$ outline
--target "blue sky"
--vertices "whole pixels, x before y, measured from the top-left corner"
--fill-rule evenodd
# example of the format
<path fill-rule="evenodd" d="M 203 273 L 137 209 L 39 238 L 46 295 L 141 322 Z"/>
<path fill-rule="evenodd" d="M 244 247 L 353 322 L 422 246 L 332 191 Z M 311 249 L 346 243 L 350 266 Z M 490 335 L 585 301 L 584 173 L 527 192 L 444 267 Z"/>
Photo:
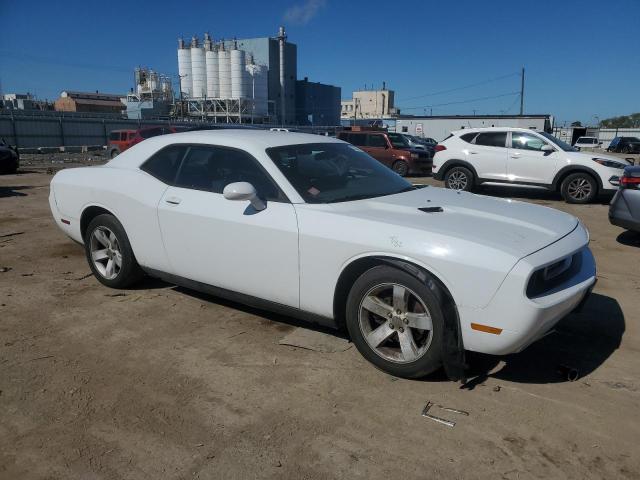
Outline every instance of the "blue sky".
<path fill-rule="evenodd" d="M 0 0 L 0 80 L 3 93 L 33 91 L 41 98 L 55 99 L 62 90 L 99 90 L 109 92 L 126 92 L 132 84 L 132 68 L 141 64 L 172 75 L 177 73 L 176 39 L 208 31 L 216 38 L 274 36 L 279 24 L 285 23 L 290 40 L 298 45 L 298 77 L 341 86 L 343 99 L 350 97 L 350 91 L 368 86 L 380 86 L 384 80 L 396 93 L 396 104 L 407 113 L 459 114 L 518 113 L 517 95 L 506 95 L 519 90 L 519 69 L 526 67 L 525 113 L 552 113 L 558 121 L 595 122 L 594 116 L 601 118 L 640 111 L 640 39 L 637 28 L 640 17 L 640 0 L 612 0 L 607 3 L 589 0 L 539 1 L 497 0 L 411 1 L 284 0 L 147 2 L 140 1 L 46 0 Z"/>

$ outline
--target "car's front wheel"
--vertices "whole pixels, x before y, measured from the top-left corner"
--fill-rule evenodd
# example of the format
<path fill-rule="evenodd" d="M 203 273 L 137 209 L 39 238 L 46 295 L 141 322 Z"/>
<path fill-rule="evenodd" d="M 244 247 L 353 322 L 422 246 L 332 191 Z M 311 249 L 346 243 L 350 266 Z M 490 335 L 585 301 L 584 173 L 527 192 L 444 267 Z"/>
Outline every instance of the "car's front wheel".
<path fill-rule="evenodd" d="M 561 185 L 561 194 L 564 200 L 568 203 L 585 204 L 591 202 L 596 196 L 598 192 L 598 187 L 594 178 L 587 173 L 579 172 L 567 176 L 563 181 Z"/>
<path fill-rule="evenodd" d="M 444 176 L 444 180 L 446 188 L 457 190 L 471 191 L 474 183 L 474 175 L 469 169 L 461 166 L 456 166 L 449 169 Z"/>
<path fill-rule="evenodd" d="M 438 298 L 437 287 L 433 281 L 427 285 L 415 277 L 401 270 L 387 266 L 377 266 L 367 271 L 356 280 L 349 294 L 347 302 L 346 323 L 351 339 L 363 356 L 369 361 L 382 370 L 393 375 L 406 378 L 418 378 L 430 374 L 442 365 L 442 334 L 444 322 L 443 311 Z"/>
<path fill-rule="evenodd" d="M 125 288 L 142 279 L 143 273 L 136 260 L 127 236 L 122 225 L 112 214 L 102 214 L 97 216 L 90 222 L 85 235 L 85 251 L 90 268 L 97 279 L 103 284 L 112 288 Z"/>

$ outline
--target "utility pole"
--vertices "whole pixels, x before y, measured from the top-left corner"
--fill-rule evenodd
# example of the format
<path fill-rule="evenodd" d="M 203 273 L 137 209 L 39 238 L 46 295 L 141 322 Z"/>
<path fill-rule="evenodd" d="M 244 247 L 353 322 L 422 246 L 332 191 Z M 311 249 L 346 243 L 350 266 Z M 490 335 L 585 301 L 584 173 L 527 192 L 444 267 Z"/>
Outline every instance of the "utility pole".
<path fill-rule="evenodd" d="M 521 81 L 520 102 L 520 116 L 522 116 L 524 111 L 524 95 L 525 75 L 525 69 L 526 68 L 522 67 L 521 74 Z"/>

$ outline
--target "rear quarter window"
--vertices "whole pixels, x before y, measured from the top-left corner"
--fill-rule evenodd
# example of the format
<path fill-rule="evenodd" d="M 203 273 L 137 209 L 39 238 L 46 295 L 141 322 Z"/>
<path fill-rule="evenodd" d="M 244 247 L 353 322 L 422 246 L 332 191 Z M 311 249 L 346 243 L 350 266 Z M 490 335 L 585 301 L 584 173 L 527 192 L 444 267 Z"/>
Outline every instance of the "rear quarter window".
<path fill-rule="evenodd" d="M 153 155 L 141 165 L 140 169 L 148 173 L 164 183 L 171 185 L 173 184 L 177 173 L 188 147 L 181 145 L 171 145 L 160 150 Z"/>
<path fill-rule="evenodd" d="M 468 143 L 471 143 L 477 134 L 478 133 L 467 133 L 463 135 L 460 136 L 460 138 L 464 141 Z"/>

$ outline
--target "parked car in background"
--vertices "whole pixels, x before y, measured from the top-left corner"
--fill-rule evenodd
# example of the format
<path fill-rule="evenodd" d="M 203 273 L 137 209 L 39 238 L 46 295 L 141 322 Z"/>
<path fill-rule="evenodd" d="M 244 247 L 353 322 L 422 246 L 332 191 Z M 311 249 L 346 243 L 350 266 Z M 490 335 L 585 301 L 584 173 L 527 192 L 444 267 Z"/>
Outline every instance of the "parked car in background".
<path fill-rule="evenodd" d="M 404 137 L 412 148 L 414 148 L 427 151 L 426 150 L 426 146 L 421 142 L 420 142 L 414 137 L 412 135 L 401 133 L 402 137 Z"/>
<path fill-rule="evenodd" d="M 580 150 L 584 148 L 598 148 L 602 143 L 595 137 L 590 137 L 584 136 L 578 138 L 574 144 L 574 147 Z"/>
<path fill-rule="evenodd" d="M 609 213 L 609 219 L 611 224 L 633 231 L 640 232 L 640 166 L 629 166 L 624 169 L 624 173 L 620 179 L 620 186 L 610 204 Z"/>
<path fill-rule="evenodd" d="M 363 150 L 377 160 L 390 168 L 400 175 L 405 176 L 412 174 L 423 174 L 431 172 L 432 164 L 431 155 L 423 149 L 413 148 L 409 142 L 402 134 L 392 133 L 377 129 L 353 130 L 338 131 L 337 138 L 352 144 Z"/>
<path fill-rule="evenodd" d="M 19 167 L 19 161 L 20 159 L 18 149 L 9 145 L 8 145 L 4 138 L 0 140 L 0 174 L 12 174 L 16 173 Z"/>
<path fill-rule="evenodd" d="M 109 157 L 112 158 L 125 151 L 132 146 L 154 136 L 181 132 L 190 129 L 190 127 L 180 126 L 153 126 L 149 127 L 145 127 L 135 130 L 131 129 L 115 130 L 111 131 L 109 137 L 109 143 L 107 149 Z"/>
<path fill-rule="evenodd" d="M 637 137 L 615 137 L 610 143 L 608 147 L 607 146 L 607 151 L 621 153 L 640 153 L 640 139 Z"/>
<path fill-rule="evenodd" d="M 87 261 L 97 280 L 111 288 L 127 288 L 147 274 L 182 286 L 313 321 L 333 328 L 346 328 L 353 342 L 365 358 L 389 374 L 409 378 L 423 377 L 443 365 L 451 379 L 463 378 L 464 350 L 501 355 L 518 352 L 540 338 L 583 302 L 595 282 L 595 264 L 586 229 L 576 218 L 563 212 L 523 202 L 512 202 L 443 189 L 413 186 L 359 149 L 339 140 L 308 134 L 246 130 L 221 130 L 192 132 L 155 137 L 133 147 L 104 166 L 64 169 L 51 180 L 49 203 L 54 220 L 66 235 L 84 245 Z"/>
<path fill-rule="evenodd" d="M 629 162 L 620 158 L 592 153 L 583 153 L 549 134 L 520 128 L 506 128 L 494 127 L 459 130 L 454 132 L 436 147 L 433 169 L 434 177 L 445 182 L 447 188 L 470 191 L 479 184 L 492 183 L 507 185 L 516 185 L 536 186 L 559 192 L 568 203 L 588 203 L 601 193 L 614 193 L 619 184 L 619 178 Z"/>

